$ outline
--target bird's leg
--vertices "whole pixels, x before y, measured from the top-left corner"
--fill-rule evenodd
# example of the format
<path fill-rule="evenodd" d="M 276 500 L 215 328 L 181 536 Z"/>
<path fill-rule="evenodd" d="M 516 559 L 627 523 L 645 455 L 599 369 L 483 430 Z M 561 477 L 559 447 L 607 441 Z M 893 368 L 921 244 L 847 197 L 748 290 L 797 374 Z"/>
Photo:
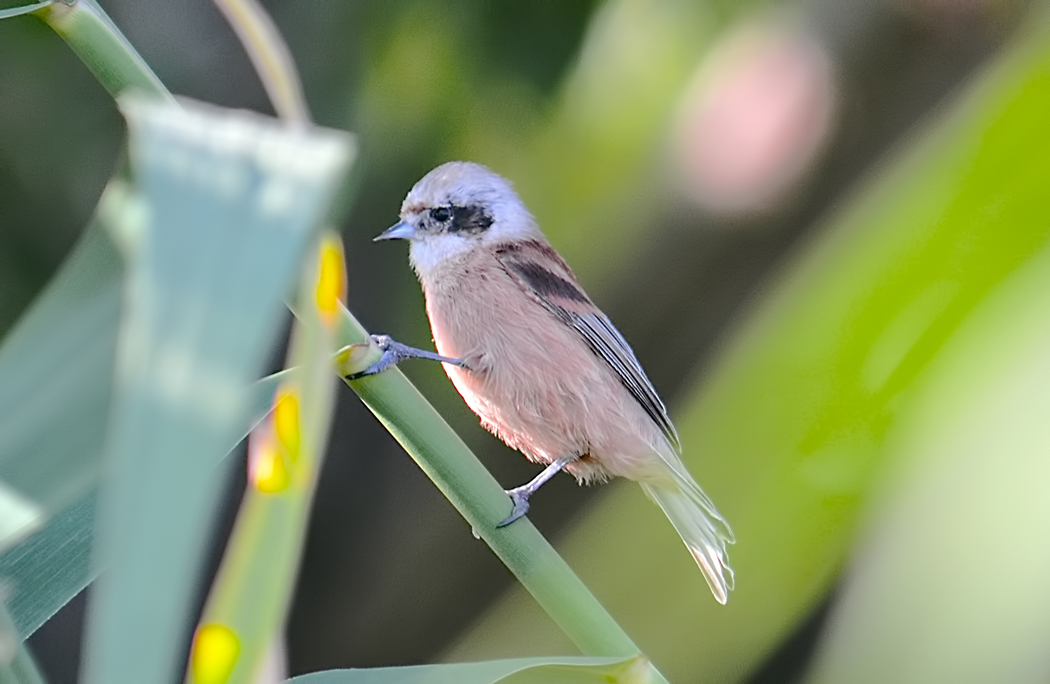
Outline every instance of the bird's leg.
<path fill-rule="evenodd" d="M 498 528 L 507 526 L 525 515 L 529 509 L 529 497 L 533 494 L 546 482 L 567 465 L 580 458 L 574 455 L 560 458 L 554 461 L 529 482 L 521 486 L 506 491 L 513 503 L 511 514 L 497 525 Z"/>
<path fill-rule="evenodd" d="M 354 380 L 381 372 L 405 359 L 414 358 L 421 358 L 455 365 L 469 369 L 462 360 L 443 356 L 435 353 L 405 345 L 394 340 L 389 335 L 370 335 L 371 342 L 380 348 L 383 353 L 380 359 L 367 368 L 359 372 L 346 376 L 347 380 Z"/>

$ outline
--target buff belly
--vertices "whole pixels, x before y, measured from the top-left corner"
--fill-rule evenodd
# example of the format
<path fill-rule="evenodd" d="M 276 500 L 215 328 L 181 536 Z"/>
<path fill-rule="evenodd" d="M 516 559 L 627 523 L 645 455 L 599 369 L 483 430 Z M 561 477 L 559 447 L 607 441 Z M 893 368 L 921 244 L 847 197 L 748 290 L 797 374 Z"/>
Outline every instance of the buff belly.
<path fill-rule="evenodd" d="M 580 458 L 566 469 L 582 482 L 603 481 L 614 475 L 645 482 L 665 482 L 668 469 L 656 450 L 669 448 L 657 427 L 625 389 L 611 368 L 594 353 L 576 332 L 553 320 L 550 313 L 524 296 L 510 279 L 497 270 L 479 277 L 477 264 L 472 264 L 475 286 L 440 293 L 426 287 L 427 309 L 438 353 L 464 360 L 471 370 L 445 365 L 449 377 L 470 408 L 480 417 L 483 426 L 533 461 L 545 464 L 567 455 Z M 479 280 L 486 288 L 506 288 L 506 292 L 477 297 Z M 464 281 L 445 275 L 441 282 L 447 285 Z"/>

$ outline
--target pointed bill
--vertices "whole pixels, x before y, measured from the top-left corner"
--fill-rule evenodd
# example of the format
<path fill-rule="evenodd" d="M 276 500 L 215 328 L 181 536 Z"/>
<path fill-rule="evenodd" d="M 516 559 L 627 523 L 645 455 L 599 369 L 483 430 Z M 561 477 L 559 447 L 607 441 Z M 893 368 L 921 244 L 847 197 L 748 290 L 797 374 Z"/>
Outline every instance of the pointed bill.
<path fill-rule="evenodd" d="M 379 241 L 393 239 L 411 239 L 416 235 L 415 227 L 406 222 L 399 222 L 376 237 L 372 241 Z"/>

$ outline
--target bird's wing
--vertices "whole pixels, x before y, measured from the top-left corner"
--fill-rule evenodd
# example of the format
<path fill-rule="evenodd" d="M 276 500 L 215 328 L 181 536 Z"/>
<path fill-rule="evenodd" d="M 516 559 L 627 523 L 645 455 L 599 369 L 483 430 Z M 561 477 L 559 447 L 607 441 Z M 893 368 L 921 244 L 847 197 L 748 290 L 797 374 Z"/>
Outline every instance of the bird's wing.
<path fill-rule="evenodd" d="M 664 405 L 629 345 L 612 323 L 590 300 L 578 285 L 572 272 L 558 254 L 549 246 L 535 242 L 509 244 L 496 250 L 497 257 L 506 272 L 525 292 L 559 319 L 577 331 L 597 356 L 603 360 L 615 371 L 621 382 L 658 426 L 676 451 L 680 451 L 679 437 Z"/>

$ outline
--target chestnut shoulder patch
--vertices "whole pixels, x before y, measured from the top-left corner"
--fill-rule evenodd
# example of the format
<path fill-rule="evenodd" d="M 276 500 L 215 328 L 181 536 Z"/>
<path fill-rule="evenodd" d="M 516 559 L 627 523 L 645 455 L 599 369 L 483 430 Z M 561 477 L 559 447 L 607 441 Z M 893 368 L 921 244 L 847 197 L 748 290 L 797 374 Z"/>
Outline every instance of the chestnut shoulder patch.
<path fill-rule="evenodd" d="M 539 295 L 545 297 L 558 297 L 566 300 L 580 302 L 589 302 L 588 298 L 576 285 L 536 263 L 529 261 L 508 260 L 506 266 L 511 269 L 533 290 Z"/>

